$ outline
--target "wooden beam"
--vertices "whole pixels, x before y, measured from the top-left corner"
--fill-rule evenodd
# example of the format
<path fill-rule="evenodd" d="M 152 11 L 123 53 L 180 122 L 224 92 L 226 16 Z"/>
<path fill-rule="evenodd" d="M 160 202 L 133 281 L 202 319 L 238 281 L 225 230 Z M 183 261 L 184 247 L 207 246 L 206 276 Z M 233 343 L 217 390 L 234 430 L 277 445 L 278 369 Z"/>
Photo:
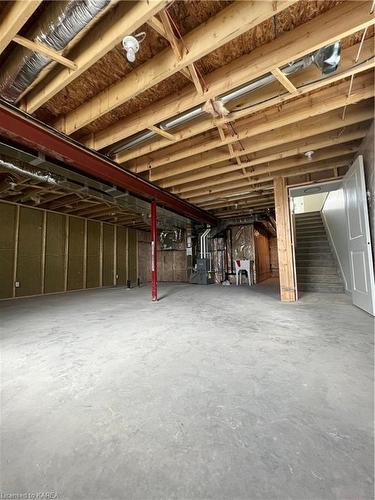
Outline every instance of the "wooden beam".
<path fill-rule="evenodd" d="M 274 177 L 281 176 L 290 179 L 303 175 L 318 172 L 331 172 L 336 168 L 345 167 L 349 165 L 353 157 L 349 155 L 340 159 L 332 161 L 323 161 L 310 165 L 305 165 L 297 168 L 293 168 L 277 172 L 274 176 L 266 176 L 260 177 L 257 181 L 253 183 L 252 189 L 247 192 L 258 193 L 261 191 L 269 191 L 273 186 L 269 184 L 273 179 Z M 223 202 L 224 195 L 231 197 L 231 201 L 244 201 L 252 197 L 245 193 L 247 186 L 242 180 L 242 183 L 237 183 L 237 189 L 234 184 L 230 189 L 216 193 L 212 193 L 211 195 L 201 199 L 200 201 L 192 200 L 192 202 L 208 210 L 212 209 L 214 207 L 219 207 L 226 206 L 228 202 Z"/>
<path fill-rule="evenodd" d="M 366 134 L 366 127 L 357 127 L 359 128 L 346 130 L 342 133 L 338 131 L 331 132 L 327 134 L 312 135 L 310 139 L 288 143 L 263 151 L 260 148 L 257 153 L 254 153 L 249 162 L 246 162 L 247 166 L 254 166 L 271 161 L 280 160 L 303 153 L 310 150 L 317 150 L 363 138 Z M 220 176 L 229 172 L 234 174 L 244 166 L 236 166 L 232 164 L 213 168 L 199 169 L 199 172 L 195 174 L 188 173 L 161 182 L 157 185 L 164 188 L 172 188 L 172 193 L 179 194 L 190 190 L 197 186 L 201 187 L 210 183 L 215 176 Z"/>
<path fill-rule="evenodd" d="M 293 101 L 284 103 L 283 106 L 273 106 L 271 109 L 263 110 L 265 116 L 279 116 L 287 110 L 296 109 L 301 106 L 301 112 L 294 121 L 301 120 L 317 114 L 309 115 L 306 110 L 313 109 L 318 114 L 325 113 L 333 109 L 358 102 L 374 95 L 372 74 L 363 73 L 355 78 L 354 85 L 357 89 L 357 95 L 355 99 L 352 94 L 348 97 L 344 89 L 348 90 L 346 80 L 326 88 L 321 88 L 319 92 L 315 92 L 311 95 L 305 95 Z M 167 141 L 162 139 L 128 151 L 124 151 L 116 155 L 116 161 L 123 163 L 128 160 L 144 155 L 148 155 L 169 145 Z M 175 133 L 176 141 L 180 141 L 185 140 L 213 128 L 212 120 L 204 117 L 200 122 L 194 123 L 182 131 Z M 236 138 L 228 136 L 226 142 L 234 142 L 238 139 L 242 140 L 257 134 L 260 126 L 262 127 L 262 132 L 273 129 L 269 123 L 262 123 L 257 114 L 247 118 L 238 122 L 241 126 L 247 123 L 258 126 L 251 132 L 240 134 L 240 132 Z M 201 141 L 198 145 L 194 146 L 187 151 L 183 149 L 179 155 L 179 159 L 213 149 L 218 147 L 223 143 L 217 139 L 212 139 L 208 148 L 208 142 Z M 316 96 L 320 96 L 323 99 L 319 102 Z M 277 124 L 278 128 L 284 124 Z"/>
<path fill-rule="evenodd" d="M 205 182 L 200 184 L 198 183 L 191 185 L 187 184 L 182 192 L 180 192 L 176 189 L 172 189 L 171 192 L 180 196 L 181 197 L 188 197 L 198 192 L 202 192 L 205 190 L 211 190 L 218 186 L 227 184 L 233 182 L 243 182 L 243 175 L 237 171 L 232 173 L 223 174 L 219 176 L 212 178 Z M 301 163 L 296 162 L 296 164 L 282 167 L 279 169 L 281 170 L 285 168 L 297 168 L 300 164 L 305 165 L 309 164 L 307 162 Z M 249 183 L 255 182 L 247 172 L 246 177 Z M 273 172 L 268 173 L 270 174 L 260 174 L 263 175 L 269 175 Z"/>
<path fill-rule="evenodd" d="M 246 192 L 255 191 L 260 189 L 264 189 L 264 185 L 271 181 L 276 176 L 292 176 L 295 172 L 297 176 L 301 171 L 305 173 L 308 171 L 315 171 L 315 169 L 327 168 L 333 168 L 333 166 L 340 166 L 347 165 L 350 160 L 353 156 L 353 153 L 347 153 L 340 157 L 336 157 L 332 159 L 322 159 L 318 162 L 310 163 L 300 163 L 296 165 L 285 165 L 281 168 L 271 173 L 264 173 L 253 179 L 249 179 L 250 185 L 242 178 L 237 181 L 230 182 L 204 190 L 200 192 L 195 192 L 189 195 L 186 194 L 179 196 L 193 204 L 205 201 L 214 200 L 219 196 L 235 194 L 241 193 L 242 191 Z"/>
<path fill-rule="evenodd" d="M 171 134 L 164 130 L 158 127 L 154 126 L 150 126 L 149 129 L 155 133 L 164 137 L 170 141 L 175 141 L 175 137 Z"/>
<path fill-rule="evenodd" d="M 148 25 L 153 29 L 161 36 L 166 39 L 168 39 L 168 36 L 164 27 L 161 21 L 155 16 L 151 16 L 149 20 L 147 22 Z"/>
<path fill-rule="evenodd" d="M 77 65 L 72 61 L 66 58 L 61 55 L 56 51 L 40 43 L 37 43 L 17 34 L 13 39 L 14 42 L 33 51 L 41 53 L 47 56 L 53 60 L 73 70 L 77 70 Z"/>
<path fill-rule="evenodd" d="M 188 65 L 188 69 L 192 80 L 199 95 L 203 95 L 205 91 L 205 89 L 203 86 L 197 71 L 194 64 L 195 63 Z"/>
<path fill-rule="evenodd" d="M 164 9 L 159 14 L 161 21 L 165 31 L 167 40 L 168 40 L 175 55 L 178 61 L 182 59 L 183 53 L 183 48 L 180 40 L 178 40 L 174 33 L 168 14 Z"/>
<path fill-rule="evenodd" d="M 276 218 L 277 242 L 279 267 L 280 295 L 281 301 L 286 302 L 292 302 L 296 300 L 296 289 L 294 272 L 293 251 L 291 237 L 291 229 L 289 207 L 289 201 L 285 179 L 277 176 L 274 180 Z"/>
<path fill-rule="evenodd" d="M 286 76 L 279 68 L 275 68 L 271 70 L 271 72 L 274 76 L 286 90 L 292 94 L 295 94 L 299 91 L 297 89 Z"/>
<path fill-rule="evenodd" d="M 300 122 L 335 110 L 344 107 L 349 102 L 354 104 L 372 97 L 374 94 L 374 89 L 372 81 L 372 75 L 364 75 L 365 79 L 358 77 L 355 81 L 358 86 L 349 97 L 340 92 L 346 88 L 345 81 L 341 86 L 331 87 L 322 93 L 317 93 L 311 96 L 306 96 L 288 104 L 281 110 L 271 110 L 261 116 L 256 115 L 250 120 L 245 123 L 242 127 L 237 129 L 238 133 L 238 139 L 242 140 L 257 136 L 288 125 L 296 122 Z M 167 167 L 154 170 L 152 175 L 154 181 L 168 178 L 192 170 L 187 161 L 185 166 L 181 161 L 174 166 L 169 164 Z M 199 144 L 195 147 L 191 147 L 184 153 L 192 155 L 203 152 L 207 152 L 222 145 L 221 139 L 214 138 Z M 225 142 L 227 144 L 235 142 L 237 137 L 227 136 Z"/>
<path fill-rule="evenodd" d="M 0 55 L 8 45 L 14 38 L 22 27 L 35 11 L 41 3 L 42 0 L 38 0 L 34 1 L 30 0 L 28 1 L 18 0 L 9 3 L 4 12 L 0 21 Z"/>
<path fill-rule="evenodd" d="M 187 89 L 180 93 L 178 103 L 174 96 L 163 99 L 141 111 L 115 123 L 102 131 L 95 134 L 95 147 L 99 149 L 121 140 L 145 129 L 150 123 L 155 124 L 178 114 L 204 102 L 208 98 L 224 93 L 251 80 L 261 77 L 272 69 L 286 64 L 326 45 L 356 32 L 374 23 L 374 18 L 370 13 L 371 1 L 366 2 L 345 2 L 290 32 L 284 34 L 273 41 L 252 51 L 249 55 L 242 56 L 231 63 L 211 73 L 205 77 L 209 90 L 204 96 L 199 96 L 194 89 Z M 317 85 L 326 85 L 321 81 Z"/>
<path fill-rule="evenodd" d="M 165 20 L 165 15 L 162 17 L 162 14 L 166 14 L 162 11 L 159 15 L 164 19 L 162 22 L 154 16 L 150 18 L 148 22 L 149 26 L 153 28 L 158 34 L 167 40 L 170 44 L 176 55 L 177 59 L 181 59 L 182 55 L 183 47 L 182 49 L 181 41 L 176 38 L 171 27 L 169 19 Z M 193 82 L 198 90 L 197 84 L 200 84 L 198 76 L 196 76 L 196 70 L 193 63 L 186 68 L 181 69 L 180 72 L 189 80 Z M 167 30 L 165 26 L 168 22 L 169 29 Z M 193 70 L 195 73 L 194 75 L 192 74 Z M 194 78 L 197 80 L 195 82 Z"/>
<path fill-rule="evenodd" d="M 71 112 L 60 118 L 54 123 L 54 127 L 68 134 L 72 133 L 87 125 L 101 116 L 162 81 L 233 39 L 271 17 L 275 14 L 269 2 L 252 2 L 250 9 L 249 3 L 237 0 L 204 23 L 187 34 L 184 40 L 189 49 L 178 62 L 172 49 L 166 49 L 132 71 L 120 81 L 109 87 Z M 280 0 L 277 4 L 277 13 L 293 4 L 297 0 Z"/>
<path fill-rule="evenodd" d="M 168 0 L 153 0 L 149 2 L 144 1 L 134 2 L 120 2 L 100 21 L 89 32 L 75 48 L 69 53 L 69 57 L 74 60 L 77 65 L 77 69 L 74 72 L 67 68 L 61 69 L 48 78 L 47 81 L 44 80 L 33 89 L 30 92 L 22 102 L 21 108 L 29 113 L 33 113 L 41 106 L 74 80 L 122 41 L 123 37 L 127 34 L 133 33 L 151 17 L 168 4 Z M 18 2 L 25 4 L 29 2 Z"/>

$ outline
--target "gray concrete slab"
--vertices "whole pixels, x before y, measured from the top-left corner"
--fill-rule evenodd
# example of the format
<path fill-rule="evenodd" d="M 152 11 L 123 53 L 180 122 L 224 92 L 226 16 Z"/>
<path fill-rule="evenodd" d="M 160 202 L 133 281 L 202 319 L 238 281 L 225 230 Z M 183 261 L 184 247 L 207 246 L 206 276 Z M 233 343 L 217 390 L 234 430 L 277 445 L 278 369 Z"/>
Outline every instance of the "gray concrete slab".
<path fill-rule="evenodd" d="M 350 305 L 346 296 L 306 295 L 298 304 L 281 304 L 273 282 L 253 287 L 224 287 L 169 284 L 160 288 L 161 302 L 151 304 L 149 287 L 128 291 L 122 288 L 91 291 L 0 302 L 2 341 L 2 439 L 1 462 L 3 494 L 55 492 L 58 499 L 234 499 L 369 499 L 373 497 L 373 321 L 367 314 Z"/>

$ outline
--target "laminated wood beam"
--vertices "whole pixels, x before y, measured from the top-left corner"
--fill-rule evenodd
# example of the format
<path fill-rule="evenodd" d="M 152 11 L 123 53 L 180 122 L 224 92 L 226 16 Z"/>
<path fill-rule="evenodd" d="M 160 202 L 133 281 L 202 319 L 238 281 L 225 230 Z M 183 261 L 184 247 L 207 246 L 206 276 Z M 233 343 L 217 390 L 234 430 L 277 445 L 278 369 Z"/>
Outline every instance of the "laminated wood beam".
<path fill-rule="evenodd" d="M 208 98 L 222 94 L 251 80 L 261 77 L 272 69 L 286 64 L 328 44 L 350 35 L 375 23 L 374 18 L 370 13 L 372 1 L 363 2 L 345 2 L 290 32 L 284 34 L 273 41 L 252 51 L 249 55 L 242 56 L 231 63 L 205 76 L 206 82 L 209 90 L 202 96 L 197 95 L 195 89 L 188 88 L 180 92 L 178 100 L 173 96 L 163 99 L 143 110 L 115 123 L 102 131 L 94 134 L 94 142 L 95 148 L 100 149 L 126 138 L 146 128 L 151 124 L 156 124 L 202 103 Z M 323 82 L 316 82 L 317 89 Z M 119 161 L 125 161 L 124 157 Z M 283 99 L 290 98 L 290 95 Z"/>
<path fill-rule="evenodd" d="M 33 113 L 41 106 L 84 72 L 118 44 L 119 44 L 125 35 L 132 33 L 145 23 L 150 17 L 154 15 L 162 9 L 168 4 L 168 0 L 152 0 L 149 2 L 145 1 L 133 2 L 121 2 L 100 21 L 93 28 L 72 51 L 69 55 L 77 65 L 77 69 L 73 71 L 68 68 L 57 71 L 46 81 L 44 80 L 33 89 L 29 93 L 22 102 L 21 108 L 29 113 Z M 24 4 L 29 2 L 18 2 Z"/>
<path fill-rule="evenodd" d="M 296 300 L 296 289 L 294 272 L 293 253 L 291 234 L 291 230 L 289 204 L 289 199 L 285 179 L 281 177 L 276 177 L 274 183 L 276 219 L 277 241 L 279 268 L 280 294 L 281 301 L 288 302 L 292 302 Z"/>
<path fill-rule="evenodd" d="M 31 1 L 33 0 L 26 1 L 19 0 L 8 3 L 9 5 L 4 12 L 0 21 L 0 55 L 8 45 L 14 38 L 22 27 L 35 11 L 41 3 L 41 0 Z"/>
<path fill-rule="evenodd" d="M 47 56 L 58 63 L 67 67 L 73 70 L 77 70 L 77 65 L 72 61 L 64 57 L 56 51 L 40 43 L 37 43 L 17 34 L 13 39 L 14 42 L 33 51 L 41 53 Z"/>
<path fill-rule="evenodd" d="M 174 50 L 169 48 L 158 54 L 134 70 L 121 80 L 103 91 L 71 112 L 60 118 L 54 123 L 54 127 L 68 134 L 80 129 L 103 115 L 183 69 L 208 54 L 283 10 L 293 4 L 297 0 L 278 0 L 276 11 L 273 10 L 271 2 L 244 2 L 238 0 L 204 23 L 185 35 L 184 42 L 189 50 L 182 56 L 180 60 L 176 60 Z M 157 122 L 152 122 L 153 126 Z"/>

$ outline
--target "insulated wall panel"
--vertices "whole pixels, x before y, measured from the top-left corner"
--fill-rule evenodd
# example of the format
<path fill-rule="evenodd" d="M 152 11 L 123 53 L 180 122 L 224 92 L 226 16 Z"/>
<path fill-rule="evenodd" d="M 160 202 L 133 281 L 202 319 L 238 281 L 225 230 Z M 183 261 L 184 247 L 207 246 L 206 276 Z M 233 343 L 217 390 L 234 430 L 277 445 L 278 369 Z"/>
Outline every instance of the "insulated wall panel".
<path fill-rule="evenodd" d="M 117 227 L 117 239 L 116 243 L 117 245 L 116 251 L 117 267 L 117 285 L 125 285 L 127 280 L 127 230 L 122 227 Z"/>
<path fill-rule="evenodd" d="M 137 281 L 137 255 L 138 251 L 137 246 L 137 230 L 130 228 L 128 230 L 128 278 L 134 285 Z"/>
<path fill-rule="evenodd" d="M 86 283 L 87 288 L 92 288 L 100 286 L 101 258 L 101 228 L 99 222 L 91 221 L 89 220 L 87 224 L 87 285 Z"/>
<path fill-rule="evenodd" d="M 66 226 L 67 218 L 65 215 L 51 212 L 46 212 L 46 239 L 45 262 L 44 292 L 47 293 L 59 292 L 64 291 L 65 281 L 65 259 L 66 237 Z"/>
<path fill-rule="evenodd" d="M 103 286 L 113 286 L 114 282 L 114 226 L 107 224 L 103 224 Z"/>
<path fill-rule="evenodd" d="M 16 218 L 17 206 L 4 203 L 0 203 L 0 298 L 5 298 L 12 297 L 13 291 L 13 274 L 15 242 Z"/>
<path fill-rule="evenodd" d="M 43 211 L 25 207 L 20 207 L 19 232 L 18 245 L 17 266 L 16 279 L 19 283 L 19 287 L 16 290 L 16 296 L 20 296 L 33 295 L 42 293 L 42 241 Z"/>
<path fill-rule="evenodd" d="M 68 267 L 68 290 L 81 289 L 85 287 L 84 280 L 84 247 L 85 225 L 85 221 L 82 219 L 71 217 L 69 219 L 69 234 Z"/>

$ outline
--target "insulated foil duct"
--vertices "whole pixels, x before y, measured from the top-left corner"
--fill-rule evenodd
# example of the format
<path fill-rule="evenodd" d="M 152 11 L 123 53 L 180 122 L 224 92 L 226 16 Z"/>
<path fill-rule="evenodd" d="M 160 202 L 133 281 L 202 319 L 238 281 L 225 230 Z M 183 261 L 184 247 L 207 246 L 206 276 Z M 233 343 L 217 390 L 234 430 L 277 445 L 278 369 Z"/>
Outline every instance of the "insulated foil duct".
<path fill-rule="evenodd" d="M 51 2 L 46 10 L 39 19 L 36 27 L 32 28 L 25 34 L 26 38 L 46 46 L 57 51 L 62 51 L 78 33 L 109 4 L 109 0 L 69 0 L 63 1 Z M 15 103 L 19 97 L 31 84 L 39 74 L 52 60 L 47 56 L 22 47 L 18 46 L 3 64 L 0 73 L 0 96 L 9 102 Z"/>

